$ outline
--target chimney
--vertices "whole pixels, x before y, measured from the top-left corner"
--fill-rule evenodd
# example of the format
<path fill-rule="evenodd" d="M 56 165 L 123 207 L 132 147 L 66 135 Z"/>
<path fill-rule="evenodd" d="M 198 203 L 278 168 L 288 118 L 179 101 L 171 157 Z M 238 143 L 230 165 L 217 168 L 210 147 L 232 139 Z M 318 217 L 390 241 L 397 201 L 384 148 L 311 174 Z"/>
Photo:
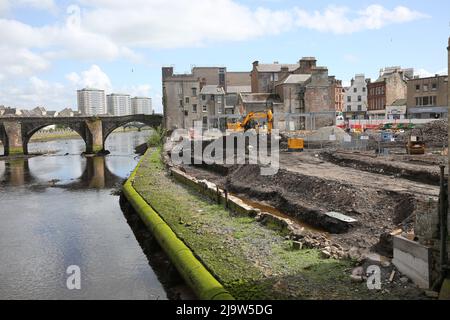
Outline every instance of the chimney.
<path fill-rule="evenodd" d="M 173 67 L 162 67 L 162 76 L 163 80 L 167 78 L 168 77 L 174 76 L 173 75 Z"/>
<path fill-rule="evenodd" d="M 251 64 L 253 64 L 253 67 L 257 67 L 259 65 L 259 61 L 255 61 Z"/>
<path fill-rule="evenodd" d="M 312 69 L 316 67 L 316 63 L 317 61 L 315 57 L 304 57 L 299 61 L 300 69 L 300 73 L 304 73 L 308 74 L 312 73 Z"/>

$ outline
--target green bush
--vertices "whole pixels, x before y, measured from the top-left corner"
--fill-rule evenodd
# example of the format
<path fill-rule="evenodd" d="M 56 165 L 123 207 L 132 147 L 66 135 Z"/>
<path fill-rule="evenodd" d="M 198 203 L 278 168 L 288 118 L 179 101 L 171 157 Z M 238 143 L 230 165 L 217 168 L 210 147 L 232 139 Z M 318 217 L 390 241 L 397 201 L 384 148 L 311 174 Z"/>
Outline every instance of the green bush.
<path fill-rule="evenodd" d="M 166 130 L 161 126 L 158 126 L 158 127 L 154 129 L 147 142 L 147 143 L 149 147 L 159 147 L 163 145 L 164 138 L 166 134 Z"/>

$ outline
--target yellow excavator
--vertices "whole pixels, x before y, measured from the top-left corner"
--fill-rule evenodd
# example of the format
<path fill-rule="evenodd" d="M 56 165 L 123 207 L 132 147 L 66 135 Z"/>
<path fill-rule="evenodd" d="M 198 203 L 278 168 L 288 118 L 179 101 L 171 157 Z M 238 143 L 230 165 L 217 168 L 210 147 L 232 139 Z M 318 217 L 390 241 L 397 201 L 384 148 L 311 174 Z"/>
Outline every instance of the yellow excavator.
<path fill-rule="evenodd" d="M 414 129 L 409 133 L 408 138 L 406 145 L 406 151 L 408 155 L 420 155 L 425 154 L 425 144 L 422 129 Z"/>
<path fill-rule="evenodd" d="M 255 129 L 259 132 L 259 129 L 263 127 L 264 123 L 267 123 L 267 134 L 271 134 L 273 126 L 273 114 L 271 110 L 267 110 L 266 112 L 251 112 L 246 115 L 242 122 L 238 121 L 233 123 L 234 122 L 227 122 L 227 129 L 235 131 L 246 131 L 251 129 Z"/>

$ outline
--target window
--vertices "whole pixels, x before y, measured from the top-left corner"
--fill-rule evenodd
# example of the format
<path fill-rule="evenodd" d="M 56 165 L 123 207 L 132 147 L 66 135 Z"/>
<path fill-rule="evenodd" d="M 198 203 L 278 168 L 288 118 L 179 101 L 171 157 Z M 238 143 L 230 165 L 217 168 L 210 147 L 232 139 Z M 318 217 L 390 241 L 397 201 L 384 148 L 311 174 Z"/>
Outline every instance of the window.
<path fill-rule="evenodd" d="M 366 92 L 366 87 L 363 87 L 362 90 L 364 92 Z"/>
<path fill-rule="evenodd" d="M 421 105 L 419 104 L 420 102 L 418 97 L 415 98 L 416 103 L 416 107 L 417 106 Z"/>
<path fill-rule="evenodd" d="M 432 99 L 432 105 L 436 106 L 436 96 L 433 96 Z"/>
<path fill-rule="evenodd" d="M 205 125 L 206 127 L 207 123 L 207 117 L 203 117 L 203 125 Z"/>
<path fill-rule="evenodd" d="M 347 111 L 350 112 L 351 111 L 351 107 L 349 104 L 347 107 Z"/>
<path fill-rule="evenodd" d="M 420 91 L 420 85 L 416 85 L 416 91 Z"/>
<path fill-rule="evenodd" d="M 197 104 L 193 104 L 192 107 L 192 111 L 193 113 L 197 113 Z"/>
<path fill-rule="evenodd" d="M 358 105 L 357 109 L 358 107 L 358 111 L 362 111 L 362 105 Z"/>
<path fill-rule="evenodd" d="M 207 112 L 207 106 L 205 105 L 203 105 L 203 112 Z"/>
<path fill-rule="evenodd" d="M 202 95 L 202 100 L 206 101 L 204 100 L 206 100 L 206 95 Z"/>
<path fill-rule="evenodd" d="M 355 94 L 357 92 L 357 88 L 355 88 L 353 90 Z"/>
<path fill-rule="evenodd" d="M 179 106 L 182 107 L 183 107 L 183 100 L 179 100 Z"/>
<path fill-rule="evenodd" d="M 192 88 L 192 96 L 195 96 L 193 97 L 197 96 L 197 88 Z"/>
<path fill-rule="evenodd" d="M 351 96 L 347 96 L 347 102 L 351 102 Z"/>
<path fill-rule="evenodd" d="M 432 89 L 433 91 L 437 90 L 437 84 L 435 83 L 432 84 Z"/>
<path fill-rule="evenodd" d="M 213 95 L 211 95 L 210 98 L 211 101 L 215 101 L 215 96 Z"/>
<path fill-rule="evenodd" d="M 358 96 L 358 102 L 361 102 L 362 101 L 362 97 L 360 96 Z"/>
<path fill-rule="evenodd" d="M 225 68 L 219 68 L 218 72 L 219 74 L 219 85 L 221 86 L 225 86 Z"/>
<path fill-rule="evenodd" d="M 189 100 L 190 102 L 189 97 L 186 97 L 185 99 L 185 103 L 188 104 L 189 104 Z"/>
<path fill-rule="evenodd" d="M 427 92 L 428 90 L 428 84 L 424 84 L 423 87 L 423 91 Z"/>
<path fill-rule="evenodd" d="M 428 105 L 429 103 L 429 97 L 423 97 L 423 105 Z"/>
<path fill-rule="evenodd" d="M 217 103 L 220 104 L 221 104 L 222 100 L 222 98 L 220 95 L 217 99 Z"/>

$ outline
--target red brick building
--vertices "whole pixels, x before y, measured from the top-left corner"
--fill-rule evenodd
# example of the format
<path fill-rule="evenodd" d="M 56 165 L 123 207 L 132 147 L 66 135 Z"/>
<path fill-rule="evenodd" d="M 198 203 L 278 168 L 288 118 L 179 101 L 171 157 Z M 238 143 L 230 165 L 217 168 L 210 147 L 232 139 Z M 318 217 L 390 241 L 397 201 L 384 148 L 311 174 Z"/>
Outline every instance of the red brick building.
<path fill-rule="evenodd" d="M 396 101 L 400 99 L 407 99 L 407 80 L 413 77 L 413 69 L 401 69 L 400 67 L 384 68 L 380 72 L 380 77 L 374 82 L 367 83 L 368 96 L 367 94 L 368 104 L 367 112 L 370 119 L 384 119 L 386 116 L 386 106 L 391 105 Z"/>

